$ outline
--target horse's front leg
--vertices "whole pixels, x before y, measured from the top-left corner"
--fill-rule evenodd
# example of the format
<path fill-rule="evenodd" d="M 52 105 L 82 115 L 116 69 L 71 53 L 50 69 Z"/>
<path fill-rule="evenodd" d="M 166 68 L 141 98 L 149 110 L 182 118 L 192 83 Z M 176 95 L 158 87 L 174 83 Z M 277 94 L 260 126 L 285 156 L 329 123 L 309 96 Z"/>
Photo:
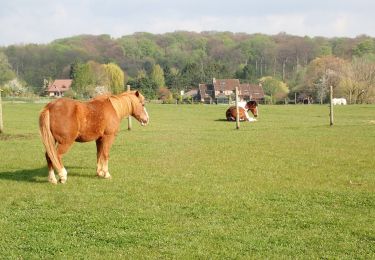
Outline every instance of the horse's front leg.
<path fill-rule="evenodd" d="M 112 135 L 107 135 L 103 136 L 100 140 L 100 144 L 98 147 L 98 140 L 97 143 L 97 174 L 100 178 L 101 177 L 108 179 L 111 178 L 108 167 L 109 156 L 109 152 L 114 140 L 115 136 L 114 134 Z"/>
<path fill-rule="evenodd" d="M 100 138 L 96 140 L 97 154 L 97 176 L 100 177 L 104 177 L 103 164 L 102 159 L 102 155 L 103 145 L 102 138 Z"/>
<path fill-rule="evenodd" d="M 244 114 L 245 116 L 243 120 L 246 121 L 251 121 L 251 119 L 247 111 L 245 109 Z"/>

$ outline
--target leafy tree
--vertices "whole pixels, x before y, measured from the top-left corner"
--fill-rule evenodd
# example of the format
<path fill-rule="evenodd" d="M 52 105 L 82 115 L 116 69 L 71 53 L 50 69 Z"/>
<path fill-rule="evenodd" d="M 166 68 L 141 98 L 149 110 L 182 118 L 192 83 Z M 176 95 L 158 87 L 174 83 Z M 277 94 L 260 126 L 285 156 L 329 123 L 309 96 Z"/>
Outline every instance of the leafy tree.
<path fill-rule="evenodd" d="M 105 68 L 106 66 L 97 62 L 93 61 L 89 61 L 87 64 L 89 65 L 90 69 L 94 76 L 93 81 L 94 79 L 94 86 L 101 86 L 107 88 L 107 90 L 110 90 L 110 80 Z"/>
<path fill-rule="evenodd" d="M 7 57 L 4 53 L 0 52 L 0 86 L 10 80 L 15 78 L 16 76 L 9 62 Z"/>
<path fill-rule="evenodd" d="M 341 88 L 348 98 L 350 103 L 362 103 L 366 102 L 371 103 L 375 101 L 375 62 L 371 60 L 364 58 L 355 58 L 351 63 L 346 65 L 342 71 L 340 85 Z"/>
<path fill-rule="evenodd" d="M 0 86 L 4 84 L 6 82 L 14 78 L 15 76 L 14 72 L 13 72 L 6 56 L 4 53 L 0 52 Z M 2 110 L 1 95 L 2 95 L 1 91 L 2 91 L 0 88 L 0 135 L 3 131 L 3 127 Z"/>
<path fill-rule="evenodd" d="M 138 89 L 145 97 L 149 99 L 153 99 L 155 98 L 157 93 L 158 87 L 154 81 L 149 78 L 144 70 L 140 70 L 138 73 L 137 77 L 129 82 L 133 89 Z"/>
<path fill-rule="evenodd" d="M 255 82 L 257 79 L 255 68 L 254 66 L 250 64 L 245 64 L 247 65 L 240 65 L 240 66 L 239 70 L 235 73 L 236 77 L 240 79 L 245 82 Z"/>
<path fill-rule="evenodd" d="M 163 103 L 173 103 L 174 101 L 172 93 L 168 88 L 164 87 L 160 87 L 158 91 L 158 99 L 163 101 Z"/>
<path fill-rule="evenodd" d="M 301 92 L 310 95 L 314 96 L 320 100 L 324 100 L 323 93 L 328 93 L 329 86 L 333 86 L 334 89 L 339 86 L 341 78 L 341 70 L 345 64 L 345 60 L 332 56 L 327 56 L 325 57 L 317 58 L 312 61 L 307 67 L 304 81 L 305 85 Z M 323 87 L 326 89 L 323 91 Z"/>
<path fill-rule="evenodd" d="M 203 70 L 204 76 L 204 77 L 202 82 L 209 82 L 213 79 L 211 78 L 221 78 L 232 77 L 229 72 L 226 66 L 218 62 L 212 61 L 205 63 Z"/>
<path fill-rule="evenodd" d="M 270 97 L 272 103 L 275 103 L 285 98 L 289 92 L 287 85 L 283 82 L 272 77 L 268 76 L 260 79 L 259 81 L 262 85 L 264 91 L 266 95 Z"/>
<path fill-rule="evenodd" d="M 89 93 L 90 85 L 92 87 L 95 81 L 93 72 L 92 71 L 89 64 L 86 63 L 76 62 L 72 65 L 71 76 L 73 80 L 72 88 L 78 95 L 82 97 L 84 96 L 88 96 L 88 91 Z"/>
<path fill-rule="evenodd" d="M 191 63 L 187 64 L 186 65 L 182 71 L 182 77 L 184 86 L 190 88 L 193 86 L 197 86 L 200 84 L 198 83 L 204 82 L 204 77 L 203 64 Z"/>
<path fill-rule="evenodd" d="M 110 89 L 112 93 L 116 94 L 120 93 L 124 91 L 125 79 L 125 75 L 121 68 L 117 65 L 113 63 L 108 63 L 110 64 L 105 64 L 104 67 L 108 77 Z"/>
<path fill-rule="evenodd" d="M 164 72 L 160 65 L 157 64 L 153 66 L 150 77 L 160 89 L 160 87 L 165 87 L 165 83 Z"/>
<path fill-rule="evenodd" d="M 182 83 L 181 75 L 180 71 L 176 68 L 175 67 L 169 68 L 168 66 L 164 68 L 165 76 L 165 82 L 167 87 L 175 94 L 179 92 L 182 88 Z"/>
<path fill-rule="evenodd" d="M 357 56 L 362 56 L 367 54 L 374 53 L 375 51 L 375 43 L 373 39 L 367 39 L 357 44 L 353 49 L 353 54 Z"/>
<path fill-rule="evenodd" d="M 332 54 L 337 57 L 339 57 L 345 59 L 351 59 L 353 53 L 352 52 L 355 45 L 354 39 L 344 38 L 334 38 L 331 43 L 332 45 Z"/>

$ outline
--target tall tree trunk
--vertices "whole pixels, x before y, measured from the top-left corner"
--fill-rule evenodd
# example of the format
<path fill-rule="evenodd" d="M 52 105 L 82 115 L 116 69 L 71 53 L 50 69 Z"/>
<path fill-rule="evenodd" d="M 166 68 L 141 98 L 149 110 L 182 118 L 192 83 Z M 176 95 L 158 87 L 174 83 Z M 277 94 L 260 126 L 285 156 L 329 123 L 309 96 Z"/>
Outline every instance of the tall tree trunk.
<path fill-rule="evenodd" d="M 276 61 L 276 57 L 274 57 L 273 68 L 273 75 L 275 78 L 276 74 L 276 66 L 277 62 Z"/>
<path fill-rule="evenodd" d="M 267 74 L 267 65 L 265 61 L 264 64 L 264 73 Z"/>
<path fill-rule="evenodd" d="M 299 68 L 299 58 L 297 54 L 296 61 L 296 71 L 298 74 Z"/>

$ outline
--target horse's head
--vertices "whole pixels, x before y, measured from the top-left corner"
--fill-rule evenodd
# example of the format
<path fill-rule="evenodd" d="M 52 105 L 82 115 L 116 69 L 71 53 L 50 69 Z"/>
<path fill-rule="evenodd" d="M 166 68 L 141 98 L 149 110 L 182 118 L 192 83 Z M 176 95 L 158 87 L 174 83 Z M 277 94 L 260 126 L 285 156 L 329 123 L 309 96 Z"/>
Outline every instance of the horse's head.
<path fill-rule="evenodd" d="M 248 101 L 246 104 L 245 109 L 250 110 L 254 116 L 255 117 L 259 116 L 258 115 L 258 105 L 256 101 L 252 100 L 253 101 Z"/>
<path fill-rule="evenodd" d="M 147 125 L 149 121 L 149 116 L 145 107 L 145 99 L 143 95 L 138 92 L 140 91 L 135 91 L 134 96 L 135 94 L 136 99 L 136 103 L 135 101 L 134 104 L 132 116 L 138 120 L 141 124 L 143 126 Z"/>

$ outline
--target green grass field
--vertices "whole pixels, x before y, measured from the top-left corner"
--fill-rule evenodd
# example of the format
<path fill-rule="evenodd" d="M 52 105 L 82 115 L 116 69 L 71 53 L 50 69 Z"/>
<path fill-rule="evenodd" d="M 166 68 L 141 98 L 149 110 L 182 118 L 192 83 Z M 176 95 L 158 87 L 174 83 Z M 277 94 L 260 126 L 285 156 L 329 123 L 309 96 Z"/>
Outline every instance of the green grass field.
<path fill-rule="evenodd" d="M 260 106 L 260 121 L 253 123 L 241 123 L 241 130 L 235 130 L 235 124 L 224 121 L 226 106 L 206 105 L 149 105 L 150 125 L 142 128 L 133 119 L 134 129 L 129 132 L 125 120 L 112 148 L 110 163 L 111 181 L 96 178 L 96 151 L 94 143 L 76 143 L 63 159 L 69 174 L 67 184 L 54 185 L 47 183 L 47 172 L 43 147 L 38 134 L 37 121 L 42 104 L 15 104 L 7 103 L 3 105 L 5 134 L 0 135 L 0 258 L 9 259 L 69 258 L 82 259 L 155 258 L 198 259 L 239 258 L 304 258 L 375 259 L 375 106 L 365 105 L 335 107 L 335 125 L 329 128 L 328 107 L 316 105 L 301 106 Z"/>

